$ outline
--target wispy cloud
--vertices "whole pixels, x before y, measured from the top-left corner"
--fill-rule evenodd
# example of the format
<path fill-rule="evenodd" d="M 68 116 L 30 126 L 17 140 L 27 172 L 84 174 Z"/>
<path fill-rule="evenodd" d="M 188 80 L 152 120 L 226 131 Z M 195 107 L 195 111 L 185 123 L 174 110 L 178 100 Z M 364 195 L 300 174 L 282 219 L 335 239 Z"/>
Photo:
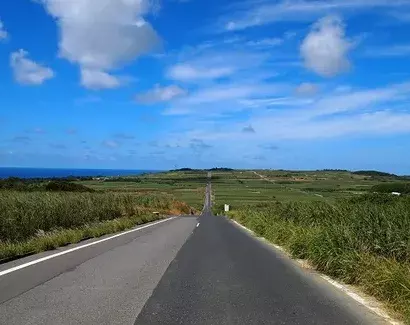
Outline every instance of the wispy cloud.
<path fill-rule="evenodd" d="M 16 136 L 14 137 L 13 137 L 11 141 L 17 143 L 22 143 L 26 144 L 32 141 L 31 137 L 27 136 Z"/>
<path fill-rule="evenodd" d="M 197 67 L 191 64 L 187 63 L 188 64 L 179 64 L 171 67 L 168 73 L 169 78 L 174 80 L 185 81 L 199 80 L 206 79 L 217 79 L 231 75 L 235 70 L 231 67 L 216 67 L 208 69 L 201 67 Z"/>
<path fill-rule="evenodd" d="M 295 89 L 296 94 L 300 96 L 311 96 L 316 95 L 319 91 L 319 87 L 318 85 L 313 83 L 306 82 L 301 84 Z"/>
<path fill-rule="evenodd" d="M 67 149 L 67 146 L 65 144 L 57 143 L 51 143 L 49 144 L 50 148 L 59 150 L 63 150 Z"/>
<path fill-rule="evenodd" d="M 178 97 L 184 96 L 187 92 L 182 88 L 176 85 L 173 85 L 162 87 L 160 85 L 156 85 L 153 89 L 145 93 L 139 94 L 135 98 L 137 102 L 145 104 L 152 104 L 160 102 L 166 102 Z"/>
<path fill-rule="evenodd" d="M 42 135 L 40 134 L 45 134 L 46 132 L 43 128 L 37 127 L 36 128 L 30 129 L 25 132 L 28 133 L 35 134 Z"/>
<path fill-rule="evenodd" d="M 118 133 L 114 135 L 115 138 L 121 140 L 134 140 L 135 138 L 135 136 L 130 134 L 124 133 Z"/>
<path fill-rule="evenodd" d="M 229 124 L 220 121 L 216 127 L 196 129 L 189 132 L 184 136 L 200 138 L 212 144 L 223 144 L 238 147 L 238 143 L 252 147 L 251 143 L 267 148 L 272 140 L 295 140 L 308 141 L 316 139 L 358 135 L 380 135 L 406 133 L 410 133 L 410 112 L 406 110 L 394 110 L 396 106 L 406 102 L 410 99 L 410 83 L 403 84 L 396 84 L 383 88 L 363 90 L 351 90 L 342 94 L 331 91 L 311 101 L 309 105 L 300 105 L 288 106 L 288 109 L 263 110 L 253 110 L 247 120 L 239 119 L 231 120 Z M 239 126 L 244 124 L 252 126 L 257 132 L 251 137 L 247 136 Z M 295 98 L 296 104 L 299 99 Z"/>
<path fill-rule="evenodd" d="M 198 139 L 194 138 L 195 139 L 191 139 L 190 143 L 190 147 L 195 150 L 203 150 L 207 149 L 212 148 L 212 146 L 208 144 L 205 143 L 202 139 Z"/>
<path fill-rule="evenodd" d="M 342 12 L 351 14 L 355 14 L 359 13 L 363 10 L 371 8 L 410 8 L 410 0 L 404 0 L 393 1 L 385 0 L 327 0 L 309 1 L 305 0 L 293 1 L 282 0 L 273 2 L 269 0 L 245 0 L 237 3 L 229 8 L 229 14 L 221 18 L 218 24 L 219 31 L 236 31 L 281 21 L 311 21 L 325 15 L 337 12 Z"/>
<path fill-rule="evenodd" d="M 0 19 L 0 41 L 3 40 L 7 39 L 8 37 L 8 32 L 5 30 L 3 22 Z"/>
<path fill-rule="evenodd" d="M 188 115 L 193 114 L 208 115 L 212 115 L 230 112 L 236 112 L 244 109 L 242 102 L 251 98 L 258 98 L 276 94 L 286 88 L 286 85 L 280 84 L 272 84 L 261 82 L 257 83 L 223 83 L 204 88 L 192 93 L 184 98 L 175 102 L 163 112 L 167 115 Z"/>
<path fill-rule="evenodd" d="M 409 56 L 410 54 L 410 44 L 402 44 L 398 45 L 390 45 L 382 47 L 376 48 L 371 48 L 364 52 L 366 56 L 381 57 L 392 57 Z"/>
<path fill-rule="evenodd" d="M 116 141 L 112 140 L 106 140 L 102 142 L 102 145 L 107 148 L 114 149 L 119 147 L 120 145 L 120 143 Z"/>
<path fill-rule="evenodd" d="M 237 79 L 238 75 L 243 74 L 252 69 L 255 74 L 255 69 L 261 66 L 269 58 L 269 53 L 254 48 L 242 49 L 237 51 L 233 49 L 231 45 L 222 44 L 220 48 L 204 49 L 184 55 L 183 61 L 177 58 L 179 62 L 169 67 L 167 73 L 168 78 L 184 82 L 193 83 L 200 83 L 208 81 L 218 81 L 221 79 L 233 78 Z"/>
<path fill-rule="evenodd" d="M 81 98 L 78 98 L 73 102 L 77 105 L 82 105 L 86 104 L 97 103 L 102 101 L 101 97 L 93 95 L 89 95 Z"/>
<path fill-rule="evenodd" d="M 77 132 L 77 129 L 74 128 L 70 128 L 66 130 L 66 133 L 69 135 L 73 135 L 77 134 L 78 130 Z"/>

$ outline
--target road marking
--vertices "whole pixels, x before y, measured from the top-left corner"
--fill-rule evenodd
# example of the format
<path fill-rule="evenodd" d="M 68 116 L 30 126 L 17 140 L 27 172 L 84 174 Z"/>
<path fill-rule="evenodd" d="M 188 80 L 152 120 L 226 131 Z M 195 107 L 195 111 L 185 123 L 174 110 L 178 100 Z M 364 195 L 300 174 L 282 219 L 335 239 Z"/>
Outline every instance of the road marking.
<path fill-rule="evenodd" d="M 177 217 L 173 217 L 162 220 L 134 229 L 129 230 L 97 241 L 73 248 L 57 253 L 35 260 L 22 264 L 0 272 L 0 277 L 5 275 L 16 271 L 45 261 L 50 259 L 70 253 L 87 247 L 93 246 L 106 241 L 128 234 L 134 232 L 156 225 L 161 223 L 175 219 Z"/>
<path fill-rule="evenodd" d="M 376 306 L 372 306 L 370 302 L 366 298 L 350 289 L 342 283 L 338 282 L 323 274 L 318 274 L 321 278 L 340 290 L 357 302 L 370 310 L 378 316 L 382 318 L 386 321 L 392 325 L 401 325 L 404 323 L 395 320 L 386 313 L 383 309 Z M 299 265 L 303 264 L 299 261 L 295 260 L 290 257 L 288 252 L 282 247 L 272 243 L 265 238 L 257 236 L 253 231 L 234 220 L 230 220 L 235 224 L 251 234 L 255 237 L 262 240 L 266 243 L 284 253 L 287 257 L 293 261 L 296 261 Z"/>
<path fill-rule="evenodd" d="M 199 227 L 200 223 L 197 223 L 196 227 Z"/>

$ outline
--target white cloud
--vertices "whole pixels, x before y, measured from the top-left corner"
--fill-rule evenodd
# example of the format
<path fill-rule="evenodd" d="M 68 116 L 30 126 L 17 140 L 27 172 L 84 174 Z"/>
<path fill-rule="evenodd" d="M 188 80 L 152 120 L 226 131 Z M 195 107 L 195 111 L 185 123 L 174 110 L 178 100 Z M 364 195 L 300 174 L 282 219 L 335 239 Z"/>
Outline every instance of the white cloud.
<path fill-rule="evenodd" d="M 28 58 L 29 53 L 21 49 L 21 50 L 11 53 L 10 58 L 10 64 L 13 70 L 14 76 L 16 81 L 21 84 L 30 85 L 42 85 L 45 81 L 54 77 L 54 72 L 49 68 L 41 65 L 35 62 Z"/>
<path fill-rule="evenodd" d="M 296 89 L 295 91 L 297 95 L 304 96 L 311 96 L 317 94 L 319 90 L 319 86 L 318 85 L 313 83 L 306 82 L 301 84 L 300 84 Z"/>
<path fill-rule="evenodd" d="M 101 70 L 89 69 L 81 69 L 81 83 L 84 87 L 95 90 L 102 89 L 111 89 L 120 87 L 121 83 L 118 78 L 108 73 Z"/>
<path fill-rule="evenodd" d="M 73 1 L 59 0 L 41 0 L 49 14 L 57 20 L 60 31 L 60 37 L 59 48 L 60 56 L 74 63 L 79 64 L 83 72 L 88 78 L 81 83 L 87 87 L 89 80 L 92 88 L 104 88 L 106 84 L 110 88 L 120 86 L 115 78 L 105 72 L 134 60 L 137 57 L 150 51 L 158 45 L 159 39 L 156 33 L 148 22 L 142 17 L 153 9 L 149 0 L 77 0 Z M 100 84 L 94 80 L 93 76 L 101 75 L 104 80 Z"/>
<path fill-rule="evenodd" d="M 382 48 L 376 48 L 370 49 L 364 54 L 368 56 L 381 57 L 379 56 L 391 57 L 406 56 L 410 55 L 410 44 L 402 44 L 398 45 L 386 46 Z"/>
<path fill-rule="evenodd" d="M 119 142 L 112 140 L 106 140 L 104 141 L 103 141 L 102 145 L 108 148 L 113 149 L 118 148 L 120 146 Z"/>
<path fill-rule="evenodd" d="M 407 103 L 410 98 L 410 83 L 392 85 L 385 88 L 351 91 L 342 95 L 332 92 L 316 100 L 312 101 L 308 105 L 300 103 L 295 98 L 295 104 L 292 108 L 273 110 L 253 110 L 247 120 L 231 120 L 229 124 L 225 120 L 223 128 L 213 126 L 200 129 L 198 128 L 186 135 L 190 137 L 200 137 L 211 143 L 246 143 L 246 141 L 254 141 L 260 145 L 266 144 L 273 139 L 278 140 L 309 140 L 323 138 L 339 137 L 349 135 L 382 135 L 389 134 L 410 133 L 410 111 L 394 109 L 400 104 Z M 238 131 L 238 126 L 242 128 L 245 123 L 258 131 L 250 139 L 242 131 Z"/>
<path fill-rule="evenodd" d="M 310 21 L 324 15 L 336 12 L 356 13 L 369 8 L 410 8 L 410 0 L 404 0 L 393 1 L 389 0 L 319 0 L 315 1 L 299 0 L 285 0 L 272 2 L 271 0 L 261 0 L 257 1 L 242 1 L 231 7 L 229 11 L 230 13 L 227 17 L 223 17 L 219 23 L 219 27 L 226 31 L 231 31 L 242 30 L 251 27 L 282 21 Z"/>
<path fill-rule="evenodd" d="M 8 32 L 5 30 L 3 22 L 0 19 L 0 41 L 3 40 L 7 39 L 8 37 Z"/>
<path fill-rule="evenodd" d="M 237 78 L 238 74 L 248 70 L 260 67 L 267 59 L 269 55 L 260 51 L 237 49 L 232 50 L 232 44 L 228 44 L 228 46 L 224 43 L 221 48 L 215 49 L 202 48 L 199 52 L 197 48 L 191 52 L 183 53 L 183 62 L 179 62 L 173 65 L 168 69 L 167 74 L 169 79 L 193 83 L 198 83 L 210 81 L 218 81 L 223 78 Z M 177 61 L 182 61 L 179 57 Z M 254 70 L 251 74 L 255 74 Z"/>
<path fill-rule="evenodd" d="M 243 110 L 247 107 L 242 102 L 248 99 L 265 97 L 282 91 L 286 86 L 282 84 L 273 84 L 245 82 L 237 83 L 231 83 L 215 85 L 200 89 L 183 98 L 172 103 L 172 105 L 165 110 L 164 114 L 169 115 L 190 115 L 194 114 L 199 115 L 210 115 L 221 114 Z"/>
<path fill-rule="evenodd" d="M 352 43 L 346 38 L 343 24 L 340 18 L 333 16 L 328 16 L 321 19 L 313 25 L 311 30 L 304 40 L 301 46 L 301 54 L 305 62 L 305 66 L 309 69 L 322 76 L 327 77 L 332 77 L 346 70 L 350 67 L 350 63 L 346 56 L 352 47 Z"/>
<path fill-rule="evenodd" d="M 149 104 L 160 102 L 166 102 L 178 97 L 182 96 L 186 94 L 185 90 L 176 85 L 172 85 L 164 87 L 157 85 L 153 89 L 145 93 L 137 95 L 136 98 L 137 102 Z"/>
<path fill-rule="evenodd" d="M 393 17 L 401 22 L 407 23 L 410 22 L 410 13 L 405 11 L 395 11 L 390 13 L 392 17 Z"/>
<path fill-rule="evenodd" d="M 234 69 L 230 67 L 218 67 L 207 69 L 205 68 L 195 67 L 189 64 L 179 64 L 170 68 L 168 72 L 168 77 L 174 80 L 187 81 L 197 80 L 204 79 L 216 79 L 227 76 L 231 75 L 234 71 Z"/>
<path fill-rule="evenodd" d="M 264 39 L 248 41 L 246 44 L 247 45 L 253 47 L 262 48 L 266 48 L 278 46 L 282 44 L 283 44 L 284 40 L 280 38 L 264 38 Z"/>

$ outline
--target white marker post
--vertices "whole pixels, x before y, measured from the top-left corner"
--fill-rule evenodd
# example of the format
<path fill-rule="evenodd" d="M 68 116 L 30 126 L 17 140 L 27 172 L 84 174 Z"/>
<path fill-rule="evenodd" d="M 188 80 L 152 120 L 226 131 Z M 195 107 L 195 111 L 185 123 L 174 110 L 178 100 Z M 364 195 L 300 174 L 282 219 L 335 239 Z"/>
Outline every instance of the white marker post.
<path fill-rule="evenodd" d="M 225 212 L 229 212 L 230 206 L 226 204 L 224 206 L 224 210 Z"/>

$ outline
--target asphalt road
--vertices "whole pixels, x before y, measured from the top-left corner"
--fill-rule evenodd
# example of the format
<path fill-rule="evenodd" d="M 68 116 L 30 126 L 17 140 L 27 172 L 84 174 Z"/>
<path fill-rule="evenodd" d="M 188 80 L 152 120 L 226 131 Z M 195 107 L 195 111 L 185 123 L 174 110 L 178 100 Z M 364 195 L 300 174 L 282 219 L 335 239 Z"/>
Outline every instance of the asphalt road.
<path fill-rule="evenodd" d="M 2 275 L 6 269 L 56 253 L 50 252 L 0 266 L 0 324 L 216 324 L 385 324 L 380 318 L 326 282 L 312 271 L 300 269 L 295 263 L 224 218 L 212 216 L 209 183 L 202 217 L 179 217 L 94 245 L 81 249 Z"/>

